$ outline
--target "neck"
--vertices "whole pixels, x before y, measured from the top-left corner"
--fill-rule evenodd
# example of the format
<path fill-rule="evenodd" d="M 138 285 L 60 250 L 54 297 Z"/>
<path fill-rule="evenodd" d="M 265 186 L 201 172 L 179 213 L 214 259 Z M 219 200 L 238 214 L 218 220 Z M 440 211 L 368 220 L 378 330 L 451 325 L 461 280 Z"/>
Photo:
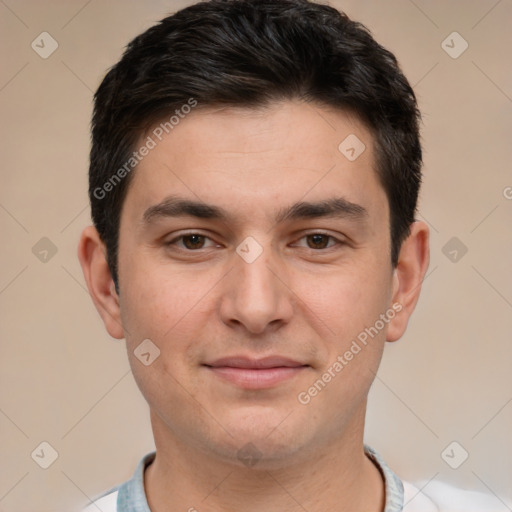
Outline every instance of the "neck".
<path fill-rule="evenodd" d="M 157 450 L 155 461 L 146 469 L 144 478 L 147 497 L 151 512 L 172 512 L 178 510 L 193 512 L 239 512 L 267 512 L 272 509 L 287 512 L 318 512 L 328 510 L 343 512 L 362 510 L 370 512 L 383 512 L 385 496 L 383 480 L 379 470 L 364 454 L 362 434 L 364 427 L 364 412 L 354 426 L 349 426 L 335 442 L 323 447 L 316 447 L 308 453 L 304 451 L 292 461 L 288 461 L 270 469 L 264 463 L 248 468 L 237 462 L 221 460 L 213 455 L 204 453 L 176 439 L 155 415 L 151 415 Z"/>

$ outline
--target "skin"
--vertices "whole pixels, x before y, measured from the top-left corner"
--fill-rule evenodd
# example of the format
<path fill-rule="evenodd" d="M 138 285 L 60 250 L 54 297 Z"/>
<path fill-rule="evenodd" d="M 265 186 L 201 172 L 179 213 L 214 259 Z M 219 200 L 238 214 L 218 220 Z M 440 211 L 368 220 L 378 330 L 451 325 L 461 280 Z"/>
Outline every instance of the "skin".
<path fill-rule="evenodd" d="M 373 138 L 361 122 L 343 112 L 297 101 L 284 101 L 259 110 L 238 108 L 198 109 L 190 114 L 139 163 L 122 208 L 119 243 L 119 296 L 115 291 L 105 256 L 105 248 L 93 226 L 83 230 L 78 252 L 90 294 L 111 336 L 126 339 L 129 360 L 137 384 L 149 404 L 157 454 L 155 461 L 145 472 L 145 487 L 152 512 L 181 510 L 224 511 L 383 511 L 385 491 L 380 473 L 363 452 L 363 431 L 368 392 L 379 366 L 385 342 L 400 339 L 417 302 L 429 261 L 428 228 L 424 222 L 414 222 L 401 250 L 397 267 L 391 267 L 388 198 L 375 173 Z M 235 353 L 257 358 L 273 355 L 287 356 L 306 366 L 289 379 L 265 389 L 247 389 L 222 379 L 204 364 Z M 275 213 L 298 201 L 319 201 L 337 196 L 365 208 L 365 217 L 298 219 L 276 223 Z M 307 391 L 350 346 L 356 336 L 395 304 L 402 308 L 306 406 L 298 402 L 298 393 Z M 225 221 L 187 217 L 154 216 L 148 224 L 143 213 L 172 194 L 225 208 L 231 217 Z M 365 143 L 366 150 L 352 163 L 337 148 L 350 133 Z M 149 366 L 142 365 L 133 352 L 148 337 L 160 349 L 160 356 Z M 250 235 L 263 250 L 259 257 L 249 264 L 235 250 Z M 257 461 L 251 468 L 240 459 L 239 450 L 249 443 L 257 447 Z M 192 231 L 207 238 L 178 238 Z M 311 238 L 317 232 L 328 236 Z"/>

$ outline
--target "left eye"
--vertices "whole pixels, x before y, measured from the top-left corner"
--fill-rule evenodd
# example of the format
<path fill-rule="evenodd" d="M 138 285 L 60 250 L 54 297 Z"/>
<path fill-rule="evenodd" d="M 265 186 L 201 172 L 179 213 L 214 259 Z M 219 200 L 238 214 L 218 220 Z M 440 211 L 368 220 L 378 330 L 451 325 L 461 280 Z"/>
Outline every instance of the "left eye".
<path fill-rule="evenodd" d="M 308 248 L 318 250 L 329 248 L 335 245 L 340 242 L 336 239 L 333 236 L 321 233 L 314 233 L 303 236 L 300 240 L 307 239 Z M 327 245 L 330 239 L 335 242 L 329 246 Z"/>

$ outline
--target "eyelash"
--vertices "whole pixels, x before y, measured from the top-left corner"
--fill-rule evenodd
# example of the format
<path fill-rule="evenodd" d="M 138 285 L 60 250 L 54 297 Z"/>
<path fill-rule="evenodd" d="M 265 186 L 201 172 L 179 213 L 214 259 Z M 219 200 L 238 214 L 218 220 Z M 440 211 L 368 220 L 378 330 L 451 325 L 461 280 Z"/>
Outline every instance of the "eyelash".
<path fill-rule="evenodd" d="M 333 248 L 337 246 L 344 245 L 344 242 L 329 234 L 318 231 L 308 233 L 302 236 L 299 240 L 301 240 L 310 236 L 321 235 L 335 241 L 335 244 L 325 248 L 320 249 L 306 248 L 314 252 L 319 252 L 326 251 Z M 168 242 L 166 242 L 165 246 L 176 246 L 176 242 L 188 237 L 196 235 L 205 239 L 211 240 L 211 238 L 207 236 L 197 232 L 190 232 L 181 235 Z M 191 253 L 195 252 L 199 252 L 205 248 L 195 249 L 197 250 L 192 249 L 182 248 L 180 246 L 179 250 Z"/>

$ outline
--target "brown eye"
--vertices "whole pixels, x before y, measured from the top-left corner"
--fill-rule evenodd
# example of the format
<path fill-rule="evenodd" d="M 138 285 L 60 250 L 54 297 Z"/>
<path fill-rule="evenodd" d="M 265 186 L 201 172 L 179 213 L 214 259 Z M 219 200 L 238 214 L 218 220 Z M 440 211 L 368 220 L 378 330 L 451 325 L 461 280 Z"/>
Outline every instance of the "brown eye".
<path fill-rule="evenodd" d="M 343 238 L 341 240 L 330 234 L 321 232 L 313 232 L 302 236 L 293 246 L 297 247 L 321 254 L 331 252 L 330 250 L 341 249 L 346 243 Z"/>
<path fill-rule="evenodd" d="M 183 245 L 188 249 L 192 250 L 197 249 L 201 249 L 204 244 L 205 237 L 202 235 L 196 234 L 192 234 L 190 235 L 185 235 L 181 237 L 183 241 Z"/>
<path fill-rule="evenodd" d="M 166 243 L 166 247 L 175 248 L 178 250 L 191 252 L 196 251 L 210 247 L 214 247 L 213 241 L 208 237 L 199 233 L 188 233 L 177 237 L 170 241 Z"/>
<path fill-rule="evenodd" d="M 308 241 L 308 245 L 310 248 L 317 249 L 323 249 L 327 248 L 328 240 L 333 237 L 331 237 L 327 235 L 318 233 L 319 234 L 315 234 L 307 235 L 306 237 Z"/>

